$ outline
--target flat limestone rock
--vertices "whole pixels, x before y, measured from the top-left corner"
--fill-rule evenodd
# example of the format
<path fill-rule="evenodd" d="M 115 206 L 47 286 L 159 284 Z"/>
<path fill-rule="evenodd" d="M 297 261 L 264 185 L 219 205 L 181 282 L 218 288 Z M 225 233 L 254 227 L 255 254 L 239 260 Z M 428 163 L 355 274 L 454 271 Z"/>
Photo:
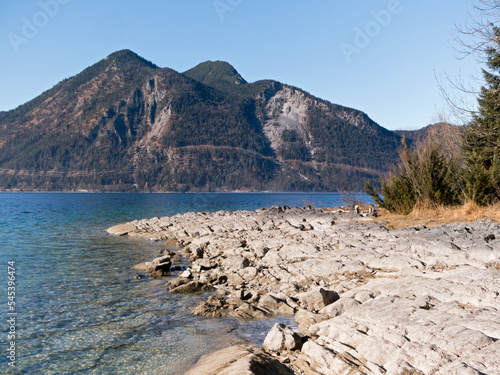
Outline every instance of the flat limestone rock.
<path fill-rule="evenodd" d="M 320 314 L 325 315 L 331 318 L 342 315 L 346 311 L 361 304 L 361 303 L 352 298 L 343 297 L 331 304 L 323 308 L 319 312 Z"/>
<path fill-rule="evenodd" d="M 272 357 L 259 347 L 247 345 L 239 345 L 222 349 L 218 351 L 201 357 L 194 367 L 187 371 L 184 375 L 292 375 L 295 373 Z"/>
<path fill-rule="evenodd" d="M 500 224 L 490 220 L 428 227 L 424 226 L 388 230 L 383 223 L 360 221 L 368 218 L 354 210 L 328 211 L 310 208 L 275 207 L 253 211 L 188 213 L 181 215 L 136 221 L 111 228 L 107 232 L 117 235 L 169 240 L 184 248 L 187 257 L 196 252 L 189 282 L 178 286 L 186 291 L 199 289 L 200 282 L 234 298 L 209 300 L 198 309 L 201 316 L 229 316 L 244 319 L 261 319 L 277 313 L 291 313 L 300 309 L 295 318 L 300 331 L 309 336 L 302 349 L 289 351 L 290 366 L 300 373 L 341 374 L 457 374 L 500 373 Z M 245 374 L 250 370 L 240 368 L 234 373 Z M 215 374 L 230 370 L 228 365 Z"/>
<path fill-rule="evenodd" d="M 137 230 L 135 226 L 130 223 L 125 223 L 123 224 L 119 224 L 110 228 L 106 229 L 108 233 L 113 235 L 120 236 L 126 235 Z"/>

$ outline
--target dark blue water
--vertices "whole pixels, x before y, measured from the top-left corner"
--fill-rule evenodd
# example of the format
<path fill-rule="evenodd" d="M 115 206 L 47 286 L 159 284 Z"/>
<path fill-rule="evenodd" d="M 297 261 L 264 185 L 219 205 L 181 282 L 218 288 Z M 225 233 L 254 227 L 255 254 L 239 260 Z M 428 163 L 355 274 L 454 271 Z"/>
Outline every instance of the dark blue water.
<path fill-rule="evenodd" d="M 144 279 L 136 280 L 131 266 L 154 257 L 162 247 L 161 243 L 110 236 L 104 230 L 110 226 L 130 220 L 183 213 L 190 211 L 208 211 L 250 209 L 279 205 L 300 206 L 311 204 L 317 207 L 330 207 L 344 204 L 340 194 L 227 193 L 171 194 L 4 193 L 0 193 L 0 258 L 1 302 L 3 310 L 0 373 L 53 374 L 178 374 L 202 354 L 241 340 L 261 344 L 265 333 L 275 321 L 240 322 L 233 319 L 204 319 L 193 316 L 189 311 L 206 296 L 172 295 L 166 292 L 164 285 L 167 280 Z M 9 326 L 7 287 L 8 279 L 8 262 L 15 262 L 15 337 L 15 368 L 8 366 Z M 358 195 L 361 200 L 368 201 L 367 195 Z"/>

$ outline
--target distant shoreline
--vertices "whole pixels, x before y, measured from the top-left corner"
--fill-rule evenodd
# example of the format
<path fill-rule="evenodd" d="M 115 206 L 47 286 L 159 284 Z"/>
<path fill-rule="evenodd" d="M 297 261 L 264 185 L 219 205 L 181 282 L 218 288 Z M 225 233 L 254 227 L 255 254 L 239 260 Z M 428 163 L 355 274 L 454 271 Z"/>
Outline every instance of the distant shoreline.
<path fill-rule="evenodd" d="M 171 191 L 110 191 L 72 190 L 50 191 L 28 190 L 0 190 L 0 193 L 80 193 L 84 194 L 88 193 L 95 194 L 163 194 L 326 194 L 337 194 L 339 195 L 346 194 L 345 192 L 326 192 L 284 191 L 198 191 L 183 192 Z M 348 192 L 348 194 L 364 195 L 368 196 L 365 192 Z"/>

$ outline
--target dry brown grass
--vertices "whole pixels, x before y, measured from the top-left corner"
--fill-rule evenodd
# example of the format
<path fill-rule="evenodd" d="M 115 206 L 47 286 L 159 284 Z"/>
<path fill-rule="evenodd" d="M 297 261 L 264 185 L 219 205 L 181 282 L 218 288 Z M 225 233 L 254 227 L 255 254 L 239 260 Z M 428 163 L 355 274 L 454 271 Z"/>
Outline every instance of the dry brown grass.
<path fill-rule="evenodd" d="M 382 222 L 388 222 L 387 227 L 390 229 L 394 229 L 419 225 L 434 226 L 445 224 L 461 222 L 474 222 L 481 219 L 492 219 L 500 223 L 500 203 L 484 207 L 478 206 L 472 202 L 466 202 L 463 206 L 457 207 L 431 207 L 423 205 L 417 205 L 409 215 L 394 214 L 382 209 L 379 210 L 379 214 L 375 221 Z"/>

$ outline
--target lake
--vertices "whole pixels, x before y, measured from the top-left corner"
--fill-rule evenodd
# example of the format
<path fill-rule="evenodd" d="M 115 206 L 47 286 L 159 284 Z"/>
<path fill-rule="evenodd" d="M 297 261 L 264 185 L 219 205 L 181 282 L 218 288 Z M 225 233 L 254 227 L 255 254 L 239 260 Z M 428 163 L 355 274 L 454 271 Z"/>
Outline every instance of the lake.
<path fill-rule="evenodd" d="M 169 279 L 134 278 L 137 272 L 130 269 L 133 265 L 154 258 L 163 247 L 162 243 L 107 235 L 105 229 L 116 224 L 137 219 L 171 215 L 192 211 L 249 210 L 276 205 L 330 207 L 344 204 L 342 195 L 331 193 L 195 193 L 189 194 L 144 193 L 0 193 L 0 236 L 2 243 L 0 254 L 3 272 L 1 287 L 4 313 L 2 328 L 2 353 L 1 372 L 37 374 L 179 374 L 203 354 L 243 340 L 261 345 L 266 333 L 277 320 L 288 322 L 289 318 L 247 322 L 230 319 L 203 319 L 190 314 L 190 310 L 208 295 L 174 295 L 167 292 L 164 285 Z M 15 370 L 8 367 L 9 333 L 15 335 Z M 9 276 L 15 289 L 15 296 L 7 297 Z M 369 196 L 357 194 L 359 200 L 369 203 Z M 16 303 L 10 311 L 8 301 Z M 9 261 L 12 266 L 9 275 Z"/>

